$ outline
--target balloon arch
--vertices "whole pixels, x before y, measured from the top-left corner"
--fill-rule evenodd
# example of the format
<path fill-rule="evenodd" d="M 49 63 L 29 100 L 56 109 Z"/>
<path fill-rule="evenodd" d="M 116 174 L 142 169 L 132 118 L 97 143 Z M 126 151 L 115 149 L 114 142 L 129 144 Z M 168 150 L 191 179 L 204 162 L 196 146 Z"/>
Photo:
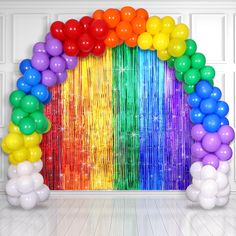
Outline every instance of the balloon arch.
<path fill-rule="evenodd" d="M 210 209 L 216 206 L 223 206 L 228 202 L 230 191 L 228 178 L 229 166 L 229 160 L 232 156 L 232 151 L 229 145 L 234 138 L 234 131 L 230 126 L 226 116 L 229 110 L 228 104 L 221 100 L 221 90 L 214 86 L 215 71 L 213 67 L 206 65 L 206 58 L 202 53 L 196 52 L 197 46 L 194 40 L 188 38 L 190 29 L 184 24 L 176 24 L 173 18 L 169 16 L 161 18 L 154 16 L 149 17 L 148 12 L 141 8 L 136 10 L 127 6 L 120 10 L 111 8 L 107 10 L 96 10 L 91 17 L 86 16 L 79 20 L 71 19 L 64 23 L 60 21 L 54 22 L 45 38 L 45 42 L 39 42 L 34 45 L 32 59 L 24 59 L 18 67 L 23 76 L 17 80 L 17 89 L 10 94 L 9 101 L 13 108 L 8 134 L 2 141 L 2 150 L 9 155 L 10 165 L 8 171 L 9 180 L 6 185 L 7 201 L 14 206 L 20 206 L 25 209 L 30 209 L 34 207 L 41 201 L 45 201 L 49 195 L 49 189 L 44 183 L 43 176 L 39 173 L 43 165 L 41 160 L 42 152 L 39 146 L 42 140 L 42 135 L 50 130 L 50 122 L 44 114 L 44 105 L 51 101 L 51 93 L 47 88 L 64 82 L 67 77 L 67 71 L 75 68 L 78 62 L 78 58 L 86 57 L 90 54 L 98 57 L 103 55 L 106 48 L 113 48 L 123 43 L 130 47 L 138 46 L 141 50 L 156 50 L 158 58 L 163 61 L 167 61 L 169 67 L 175 69 L 176 79 L 184 83 L 184 91 L 188 94 L 188 103 L 191 108 L 190 119 L 193 124 L 191 135 L 194 142 L 191 149 L 192 157 L 192 163 L 190 170 L 192 177 L 192 183 L 187 189 L 186 194 L 191 201 L 198 202 L 204 209 Z"/>

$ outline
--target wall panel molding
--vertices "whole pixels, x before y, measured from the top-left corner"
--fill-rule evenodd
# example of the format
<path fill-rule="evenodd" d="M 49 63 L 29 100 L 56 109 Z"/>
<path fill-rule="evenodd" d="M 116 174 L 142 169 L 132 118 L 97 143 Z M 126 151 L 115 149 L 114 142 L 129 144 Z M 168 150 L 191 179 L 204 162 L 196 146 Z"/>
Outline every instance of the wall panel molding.
<path fill-rule="evenodd" d="M 5 15 L 0 14 L 0 63 L 5 63 L 5 34 L 6 36 L 5 27 Z"/>

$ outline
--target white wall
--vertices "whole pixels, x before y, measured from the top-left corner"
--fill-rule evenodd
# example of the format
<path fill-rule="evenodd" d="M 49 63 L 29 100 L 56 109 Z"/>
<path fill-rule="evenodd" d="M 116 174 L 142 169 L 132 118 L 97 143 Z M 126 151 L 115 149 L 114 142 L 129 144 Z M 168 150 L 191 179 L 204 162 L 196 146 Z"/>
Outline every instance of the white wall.
<path fill-rule="evenodd" d="M 223 97 L 230 105 L 230 112 L 228 117 L 232 126 L 236 127 L 235 91 L 236 87 L 236 49 L 235 45 L 236 33 L 236 1 L 198 1 L 170 1 L 145 0 L 133 1 L 105 1 L 94 0 L 54 1 L 47 0 L 35 1 L 4 1 L 0 0 L 0 139 L 7 133 L 7 126 L 10 119 L 10 107 L 8 101 L 8 95 L 15 87 L 15 82 L 18 77 L 18 64 L 20 60 L 31 56 L 32 45 L 37 41 L 43 40 L 52 22 L 58 19 L 63 20 L 70 18 L 79 18 L 87 14 L 91 14 L 94 10 L 100 8 L 105 9 L 111 7 L 121 7 L 125 5 L 130 5 L 136 7 L 143 7 L 149 10 L 149 14 L 158 16 L 171 15 L 179 22 L 183 22 L 190 26 L 192 32 L 191 37 L 197 41 L 199 52 L 203 52 L 207 57 L 207 63 L 215 67 L 217 74 L 215 79 L 216 83 L 223 91 Z M 7 158 L 1 151 L 0 156 L 0 192 L 3 188 L 3 184 L 6 179 Z M 236 159 L 232 159 L 231 164 L 232 171 L 230 179 L 232 187 L 232 190 L 236 191 Z M 235 152 L 235 144 L 232 145 Z"/>

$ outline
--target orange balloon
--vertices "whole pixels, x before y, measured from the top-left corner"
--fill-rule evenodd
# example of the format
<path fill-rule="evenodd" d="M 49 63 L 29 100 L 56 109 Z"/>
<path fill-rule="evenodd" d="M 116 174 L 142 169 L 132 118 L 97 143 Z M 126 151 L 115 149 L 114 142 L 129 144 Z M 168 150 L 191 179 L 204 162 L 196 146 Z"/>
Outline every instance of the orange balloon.
<path fill-rule="evenodd" d="M 149 16 L 148 12 L 144 9 L 142 8 L 140 8 L 136 10 L 136 16 L 144 19 L 147 20 Z"/>
<path fill-rule="evenodd" d="M 99 19 L 99 20 L 103 19 L 104 11 L 99 9 L 95 11 L 92 16 L 94 19 Z"/>
<path fill-rule="evenodd" d="M 132 33 L 131 37 L 126 40 L 125 41 L 126 45 L 130 47 L 135 47 L 137 44 L 137 38 L 138 38 L 137 34 Z"/>
<path fill-rule="evenodd" d="M 117 45 L 118 46 L 122 44 L 123 44 L 124 40 L 119 39 L 119 41 Z"/>
<path fill-rule="evenodd" d="M 131 23 L 133 30 L 134 33 L 136 34 L 140 34 L 144 32 L 145 32 L 146 28 L 146 23 L 145 19 L 139 17 L 135 17 L 132 21 Z"/>
<path fill-rule="evenodd" d="M 125 6 L 127 7 L 123 7 L 121 10 L 121 20 L 124 21 L 128 22 L 132 21 L 135 17 L 136 16 L 136 12 L 134 8 L 129 6 Z"/>
<path fill-rule="evenodd" d="M 132 33 L 132 27 L 130 23 L 123 21 L 122 21 L 117 25 L 116 30 L 116 32 L 119 38 L 123 40 L 125 40 L 131 37 Z"/>
<path fill-rule="evenodd" d="M 103 15 L 103 18 L 107 24 L 109 28 L 115 28 L 118 24 L 120 21 L 120 11 L 117 9 L 110 8 L 106 10 Z"/>
<path fill-rule="evenodd" d="M 120 40 L 115 31 L 114 30 L 110 30 L 107 37 L 104 41 L 105 45 L 110 48 L 114 48 L 115 47 L 119 44 Z"/>

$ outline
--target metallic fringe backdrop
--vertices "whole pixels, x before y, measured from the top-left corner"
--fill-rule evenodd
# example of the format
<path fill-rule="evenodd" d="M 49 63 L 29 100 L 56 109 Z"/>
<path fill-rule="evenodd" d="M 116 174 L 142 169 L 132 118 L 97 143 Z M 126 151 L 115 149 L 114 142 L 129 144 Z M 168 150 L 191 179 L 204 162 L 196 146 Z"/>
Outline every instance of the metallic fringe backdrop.
<path fill-rule="evenodd" d="M 168 68 L 165 62 L 159 61 L 154 51 L 143 51 L 137 48 L 129 48 L 124 45 L 112 49 L 108 49 L 103 57 L 97 58 L 91 56 L 80 60 L 78 65 L 74 71 L 69 71 L 68 79 L 64 84 L 52 88 L 53 98 L 52 103 L 46 106 L 46 114 L 52 122 L 52 130 L 44 136 L 42 145 L 44 166 L 43 173 L 46 183 L 51 189 L 80 190 L 157 190 L 185 189 L 190 183 L 190 177 L 189 170 L 191 162 L 190 151 L 192 141 L 190 136 L 191 124 L 189 118 L 189 109 L 187 103 L 187 97 L 183 91 L 182 84 L 175 79 L 174 71 Z"/>

